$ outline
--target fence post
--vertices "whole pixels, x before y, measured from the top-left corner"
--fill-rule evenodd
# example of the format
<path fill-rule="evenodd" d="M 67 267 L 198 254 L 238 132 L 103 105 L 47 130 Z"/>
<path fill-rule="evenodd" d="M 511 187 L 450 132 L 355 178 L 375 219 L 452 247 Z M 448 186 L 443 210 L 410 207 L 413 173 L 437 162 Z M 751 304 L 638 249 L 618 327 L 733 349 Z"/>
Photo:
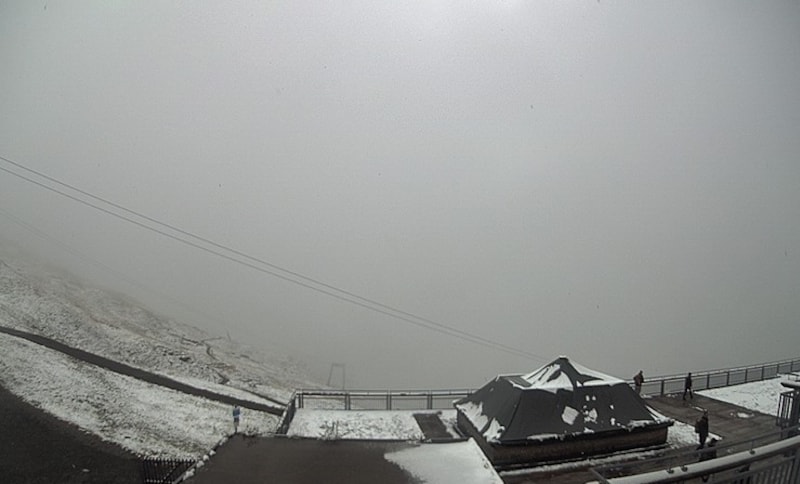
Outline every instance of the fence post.
<path fill-rule="evenodd" d="M 303 404 L 304 396 L 302 392 L 299 392 L 297 396 L 298 398 L 298 408 L 303 408 L 304 402 Z"/>
<path fill-rule="evenodd" d="M 762 364 L 761 371 L 761 379 L 763 382 L 764 378 L 764 369 L 765 369 L 763 365 Z"/>
<path fill-rule="evenodd" d="M 710 373 L 707 373 L 706 384 L 706 388 L 704 389 L 710 389 Z"/>
<path fill-rule="evenodd" d="M 665 381 L 662 377 L 660 384 L 660 396 L 664 396 L 665 394 Z"/>
<path fill-rule="evenodd" d="M 351 408 L 351 403 L 350 394 L 351 393 L 347 392 L 345 394 L 345 410 L 350 410 Z"/>
<path fill-rule="evenodd" d="M 427 408 L 428 410 L 432 410 L 433 408 L 433 394 L 432 392 L 428 392 L 427 397 Z"/>
<path fill-rule="evenodd" d="M 730 386 L 730 370 L 727 370 L 726 373 L 726 386 Z"/>

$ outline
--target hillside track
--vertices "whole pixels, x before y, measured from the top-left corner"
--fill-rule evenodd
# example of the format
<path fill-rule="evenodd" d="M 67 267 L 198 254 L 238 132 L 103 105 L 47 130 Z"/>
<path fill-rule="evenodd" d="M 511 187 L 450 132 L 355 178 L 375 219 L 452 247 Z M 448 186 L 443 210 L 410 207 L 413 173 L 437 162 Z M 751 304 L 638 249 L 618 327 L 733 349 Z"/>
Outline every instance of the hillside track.
<path fill-rule="evenodd" d="M 161 386 L 192 395 L 202 397 L 230 405 L 235 405 L 252 410 L 260 411 L 278 416 L 282 415 L 287 404 L 267 397 L 260 397 L 275 402 L 274 406 L 249 401 L 194 387 L 155 373 L 140 369 L 76 348 L 67 345 L 51 338 L 11 328 L 0 326 L 0 333 L 24 339 L 62 353 L 81 361 L 121 374 L 126 375 L 153 384 Z"/>

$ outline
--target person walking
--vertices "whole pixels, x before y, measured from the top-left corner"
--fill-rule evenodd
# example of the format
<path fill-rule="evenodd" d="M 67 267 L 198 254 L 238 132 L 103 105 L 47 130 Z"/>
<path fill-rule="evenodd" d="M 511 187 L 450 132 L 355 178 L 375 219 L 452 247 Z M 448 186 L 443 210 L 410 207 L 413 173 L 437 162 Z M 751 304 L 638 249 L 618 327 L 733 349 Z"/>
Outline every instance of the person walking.
<path fill-rule="evenodd" d="M 699 439 L 699 446 L 696 448 L 699 450 L 704 448 L 707 439 L 709 434 L 709 428 L 708 411 L 704 410 L 702 417 L 695 422 L 695 432 L 698 433 Z"/>
<path fill-rule="evenodd" d="M 642 386 L 644 382 L 643 372 L 641 369 L 633 378 L 634 383 L 635 387 L 636 393 L 640 395 L 641 393 Z"/>
<path fill-rule="evenodd" d="M 690 397 L 692 400 L 693 398 L 692 383 L 692 375 L 690 371 L 685 378 L 685 382 L 683 396 L 683 400 L 686 400 L 687 392 Z"/>
<path fill-rule="evenodd" d="M 234 433 L 238 433 L 238 428 L 240 420 L 241 414 L 241 410 L 240 408 L 237 404 L 233 409 L 232 413 L 233 417 L 234 429 Z"/>

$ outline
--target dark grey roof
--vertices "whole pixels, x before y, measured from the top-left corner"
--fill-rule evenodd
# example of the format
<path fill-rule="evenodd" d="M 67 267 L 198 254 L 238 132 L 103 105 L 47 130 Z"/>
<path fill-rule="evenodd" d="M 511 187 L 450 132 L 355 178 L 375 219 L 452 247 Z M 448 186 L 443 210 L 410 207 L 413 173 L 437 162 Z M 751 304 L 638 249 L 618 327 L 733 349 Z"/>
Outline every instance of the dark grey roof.
<path fill-rule="evenodd" d="M 565 357 L 561 357 L 530 374 L 500 376 L 472 394 L 455 403 L 457 410 L 470 420 L 477 430 L 490 442 L 513 442 L 562 438 L 566 436 L 634 428 L 657 424 L 665 421 L 654 416 L 635 392 L 623 381 L 572 363 Z"/>

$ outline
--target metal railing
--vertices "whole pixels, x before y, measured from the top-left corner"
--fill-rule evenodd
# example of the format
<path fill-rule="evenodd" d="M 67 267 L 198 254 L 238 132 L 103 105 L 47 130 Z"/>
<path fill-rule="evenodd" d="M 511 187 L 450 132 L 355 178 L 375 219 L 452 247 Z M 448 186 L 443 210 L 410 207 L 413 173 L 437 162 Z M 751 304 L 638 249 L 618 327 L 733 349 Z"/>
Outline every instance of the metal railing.
<path fill-rule="evenodd" d="M 318 408 L 352 410 L 428 410 L 451 409 L 453 401 L 464 397 L 472 393 L 475 389 L 421 390 L 338 390 L 298 389 L 291 402 L 295 408 Z M 773 378 L 781 374 L 800 371 L 800 358 L 796 358 L 743 367 L 693 372 L 693 387 L 694 391 L 730 386 Z M 641 395 L 646 396 L 662 395 L 683 392 L 685 374 L 652 377 L 643 383 Z"/>
<path fill-rule="evenodd" d="M 697 372 L 692 372 L 693 391 L 697 391 L 723 387 L 764 380 L 776 377 L 780 374 L 791 373 L 800 370 L 800 358 L 778 361 L 743 367 L 725 369 L 705 370 Z M 663 396 L 669 394 L 679 393 L 683 391 L 686 374 L 658 376 L 647 379 L 642 386 L 641 396 Z"/>
<path fill-rule="evenodd" d="M 800 479 L 800 437 L 788 437 L 771 443 L 761 444 L 757 447 L 746 448 L 751 441 L 747 441 L 730 446 L 723 452 L 724 446 L 717 449 L 715 454 L 699 458 L 699 453 L 713 451 L 709 449 L 681 454 L 685 457 L 684 463 L 673 462 L 666 466 L 656 467 L 633 474 L 616 474 L 610 477 L 607 470 L 596 468 L 591 470 L 599 483 L 609 484 L 613 483 L 626 484 L 639 483 L 662 484 L 684 482 L 696 482 L 692 479 L 701 478 L 705 481 L 712 477 L 714 483 L 741 483 L 745 482 L 762 483 L 795 483 Z M 658 459 L 646 462 L 657 464 Z M 782 432 L 780 436 L 785 436 L 787 432 Z"/>
<path fill-rule="evenodd" d="M 195 460 L 177 459 L 153 458 L 145 458 L 140 461 L 140 475 L 142 484 L 172 484 L 177 481 L 184 472 L 195 464 Z"/>
<path fill-rule="evenodd" d="M 777 430 L 752 437 L 748 439 L 729 442 L 723 442 L 713 447 L 706 447 L 702 449 L 681 450 L 669 452 L 662 456 L 649 458 L 645 461 L 633 461 L 613 463 L 594 467 L 592 471 L 595 475 L 604 478 L 608 478 L 633 475 L 657 469 L 667 470 L 681 468 L 689 464 L 709 459 L 711 455 L 719 457 L 750 451 L 754 449 L 779 442 L 791 436 L 798 431 L 798 426 Z"/>
<path fill-rule="evenodd" d="M 281 418 L 278 426 L 275 432 L 277 436 L 278 435 L 285 435 L 288 433 L 289 427 L 295 415 L 297 407 L 297 397 L 296 399 L 297 392 L 294 392 Z"/>
<path fill-rule="evenodd" d="M 362 390 L 339 391 L 331 390 L 301 389 L 296 392 L 293 401 L 297 408 L 317 408 L 351 410 L 435 410 L 452 409 L 454 401 L 470 394 L 473 390 L 458 389 L 452 390 L 388 390 L 384 391 Z"/>

